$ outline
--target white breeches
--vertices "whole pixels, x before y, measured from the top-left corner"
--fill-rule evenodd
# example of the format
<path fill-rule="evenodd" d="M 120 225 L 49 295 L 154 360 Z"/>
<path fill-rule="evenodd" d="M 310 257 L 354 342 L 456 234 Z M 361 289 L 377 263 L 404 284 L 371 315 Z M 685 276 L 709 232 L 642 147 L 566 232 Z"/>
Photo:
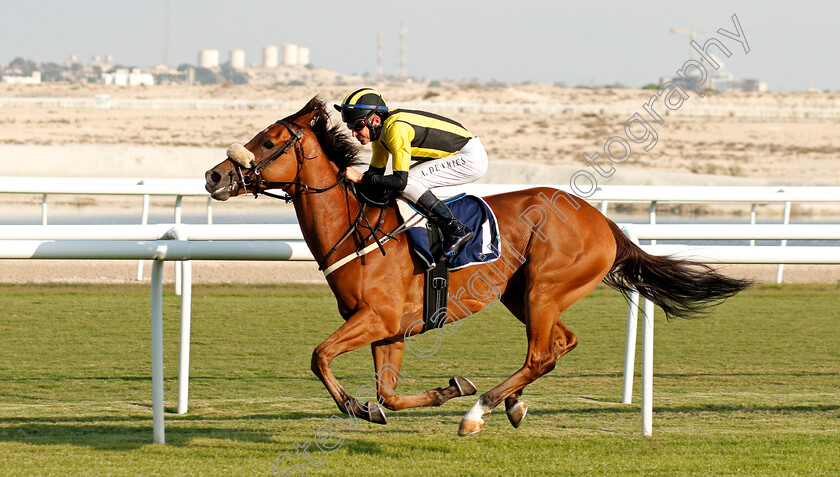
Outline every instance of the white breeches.
<path fill-rule="evenodd" d="M 441 158 L 413 164 L 410 168 L 406 187 L 402 193 L 403 196 L 415 203 L 427 190 L 437 187 L 459 185 L 473 182 L 481 177 L 486 173 L 488 166 L 488 156 L 478 137 L 474 137 L 468 141 L 462 149 L 455 154 Z"/>

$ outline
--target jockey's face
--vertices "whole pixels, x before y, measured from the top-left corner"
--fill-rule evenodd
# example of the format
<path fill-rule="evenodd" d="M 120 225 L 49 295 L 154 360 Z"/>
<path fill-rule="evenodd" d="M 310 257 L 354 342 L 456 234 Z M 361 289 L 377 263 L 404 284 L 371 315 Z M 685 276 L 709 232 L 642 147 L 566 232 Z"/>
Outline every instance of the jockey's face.
<path fill-rule="evenodd" d="M 364 122 L 364 126 L 360 129 L 356 128 L 351 124 L 348 125 L 354 138 L 355 138 L 363 145 L 370 143 L 371 139 L 368 123 L 375 127 L 381 125 L 381 119 L 377 114 L 373 114 L 366 120 L 359 120 L 360 122 Z"/>

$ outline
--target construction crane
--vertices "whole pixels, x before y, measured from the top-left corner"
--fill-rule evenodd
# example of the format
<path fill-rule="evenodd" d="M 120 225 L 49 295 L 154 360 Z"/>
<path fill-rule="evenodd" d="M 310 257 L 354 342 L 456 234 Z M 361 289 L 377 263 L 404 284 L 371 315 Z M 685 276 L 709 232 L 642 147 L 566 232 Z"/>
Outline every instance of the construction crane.
<path fill-rule="evenodd" d="M 671 28 L 670 33 L 685 34 L 691 35 L 690 36 L 691 41 L 695 41 L 697 33 L 707 33 L 707 31 L 697 30 L 694 29 L 694 23 L 692 23 L 692 29 L 686 30 L 675 28 Z M 694 48 L 690 47 L 690 59 L 694 61 L 694 52 L 695 54 Z"/>

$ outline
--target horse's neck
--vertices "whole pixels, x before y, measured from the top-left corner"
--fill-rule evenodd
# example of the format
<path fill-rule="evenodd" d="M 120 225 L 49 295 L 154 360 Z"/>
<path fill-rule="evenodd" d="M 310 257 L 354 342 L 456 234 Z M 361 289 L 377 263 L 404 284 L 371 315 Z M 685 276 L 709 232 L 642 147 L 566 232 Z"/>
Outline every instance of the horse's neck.
<path fill-rule="evenodd" d="M 305 240 L 315 258 L 323 266 L 323 259 L 349 229 L 353 225 L 358 213 L 358 204 L 349 194 L 346 187 L 340 184 L 324 192 L 319 193 L 305 192 L 294 199 L 294 205 L 299 223 Z M 314 188 L 326 188 L 338 181 L 338 170 L 334 164 L 326 160 L 316 159 L 306 163 L 301 171 L 299 179 L 302 183 Z M 346 242 L 353 243 L 352 239 Z"/>

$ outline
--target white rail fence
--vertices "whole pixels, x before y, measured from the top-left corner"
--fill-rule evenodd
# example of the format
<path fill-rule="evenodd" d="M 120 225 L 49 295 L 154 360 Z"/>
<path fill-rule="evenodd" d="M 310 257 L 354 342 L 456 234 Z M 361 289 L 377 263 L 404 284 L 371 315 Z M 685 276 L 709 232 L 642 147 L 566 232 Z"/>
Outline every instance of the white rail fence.
<path fill-rule="evenodd" d="M 186 413 L 188 405 L 189 360 L 191 300 L 191 260 L 313 260 L 297 225 L 210 225 L 160 224 L 156 225 L 138 225 L 36 226 L 16 225 L 0 226 L 0 259 L 105 259 L 154 260 L 151 283 L 153 440 L 157 443 L 164 443 L 162 318 L 162 265 L 164 261 L 183 261 L 185 269 L 181 275 L 180 348 L 177 413 Z M 622 228 L 635 243 L 642 239 L 813 239 L 840 240 L 840 225 L 643 225 L 623 224 Z M 653 254 L 675 254 L 710 263 L 797 263 L 840 264 L 840 247 L 722 246 L 644 245 L 644 249 Z M 642 434 L 652 434 L 653 324 L 653 305 L 643 299 Z M 638 295 L 629 303 L 622 402 L 631 403 L 638 309 Z"/>
<path fill-rule="evenodd" d="M 721 225 L 703 224 L 660 225 L 648 224 L 621 224 L 622 231 L 636 244 L 641 240 L 833 240 L 840 239 L 840 225 L 752 225 L 730 224 Z M 643 250 L 656 255 L 667 255 L 712 264 L 840 264 L 840 246 L 717 246 L 661 245 L 642 245 Z M 641 385 L 641 427 L 643 435 L 652 435 L 654 304 L 642 297 L 643 323 L 643 339 Z M 634 374 L 634 366 L 639 304 L 639 294 L 635 292 L 629 296 L 622 395 L 622 403 L 631 403 Z"/>
<path fill-rule="evenodd" d="M 620 186 L 600 185 L 586 201 L 599 204 L 600 211 L 606 214 L 610 203 L 648 203 L 650 222 L 655 224 L 657 206 L 664 203 L 751 204 L 750 217 L 755 224 L 757 204 L 785 204 L 787 220 L 791 203 L 840 203 L 840 186 L 727 186 L 719 187 L 697 186 Z M 180 202 L 183 197 L 205 197 L 207 201 L 207 223 L 212 223 L 212 201 L 204 188 L 205 181 L 198 179 L 101 178 L 72 178 L 22 177 L 0 177 L 0 194 L 25 194 L 42 196 L 42 225 L 48 225 L 47 196 L 52 195 L 87 195 L 142 196 L 145 200 L 141 218 L 148 218 L 148 196 L 176 196 L 175 212 L 176 218 L 180 217 Z M 463 192 L 483 196 L 535 187 L 553 187 L 569 192 L 569 186 L 562 184 L 469 184 L 464 186 L 439 188 L 435 191 L 445 197 Z"/>
<path fill-rule="evenodd" d="M 175 196 L 173 221 L 177 224 L 182 221 L 182 201 L 184 197 L 206 197 L 206 220 L 208 224 L 213 224 L 212 200 L 204 188 L 205 181 L 198 179 L 158 179 L 136 178 L 96 178 L 84 177 L 78 178 L 24 177 L 0 177 L 0 193 L 41 195 L 41 225 L 48 225 L 48 195 L 142 196 L 140 220 L 141 225 L 148 224 L 151 196 Z M 143 280 L 143 261 L 137 261 L 136 280 Z M 178 279 L 182 271 L 181 266 L 176 266 L 176 283 L 181 283 Z"/>
<path fill-rule="evenodd" d="M 59 226 L 0 226 L 0 259 L 106 259 L 153 260 L 150 289 L 151 299 L 152 402 L 153 414 L 153 443 L 164 443 L 163 350 L 162 274 L 164 261 L 180 261 L 184 267 L 179 279 L 181 300 L 180 319 L 180 342 L 178 392 L 178 414 L 187 412 L 188 398 L 192 276 L 190 260 L 314 260 L 296 225 L 171 225 Z M 277 237 L 289 237 L 289 240 L 265 240 Z"/>
<path fill-rule="evenodd" d="M 48 195 L 116 196 L 142 196 L 142 204 L 140 220 L 142 225 L 148 223 L 149 201 L 151 196 L 172 196 L 176 198 L 174 208 L 174 221 L 180 224 L 182 212 L 182 197 L 204 197 L 207 201 L 207 223 L 212 223 L 212 200 L 204 188 L 205 181 L 198 179 L 160 179 L 138 178 L 101 178 L 79 177 L 68 178 L 46 177 L 0 177 L 0 194 L 21 194 L 41 196 L 41 225 L 48 225 Z"/>
<path fill-rule="evenodd" d="M 721 204 L 750 204 L 750 224 L 756 224 L 758 205 L 774 204 L 783 205 L 782 220 L 784 224 L 789 224 L 792 203 L 840 203 L 840 187 L 823 186 L 817 187 L 745 187 L 739 186 L 717 187 L 695 186 L 600 186 L 586 201 L 599 204 L 600 211 L 607 215 L 609 205 L 617 203 L 649 203 L 649 223 L 655 224 L 657 219 L 657 209 L 660 204 L 684 204 L 688 203 Z M 200 179 L 82 178 L 0 177 L 0 194 L 26 194 L 42 196 L 41 225 L 48 225 L 48 195 L 88 195 L 141 196 L 143 200 L 140 219 L 141 224 L 148 224 L 150 196 L 175 196 L 173 221 L 177 224 L 182 222 L 182 197 L 206 197 L 206 223 L 213 224 L 212 200 L 204 189 L 204 181 Z M 439 196 L 450 196 L 462 192 L 483 196 L 538 186 L 531 184 L 470 184 L 465 186 L 438 188 Z M 778 264 L 776 282 L 781 283 L 783 276 L 783 264 Z M 137 262 L 137 280 L 142 280 L 143 262 Z M 568 187 L 560 185 L 560 189 L 568 191 Z M 176 275 L 180 274 L 180 268 L 176 266 Z M 544 185 L 548 187 L 559 187 L 555 185 Z"/>

